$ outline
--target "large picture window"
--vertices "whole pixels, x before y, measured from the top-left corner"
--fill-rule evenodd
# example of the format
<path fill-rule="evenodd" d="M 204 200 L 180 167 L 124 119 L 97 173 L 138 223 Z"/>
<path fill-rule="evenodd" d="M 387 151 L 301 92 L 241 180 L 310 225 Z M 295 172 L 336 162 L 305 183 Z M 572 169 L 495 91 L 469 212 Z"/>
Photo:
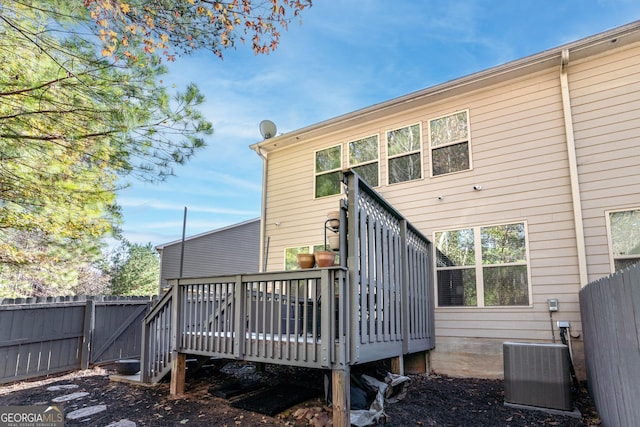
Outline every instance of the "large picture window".
<path fill-rule="evenodd" d="M 469 121 L 469 116 L 468 111 L 461 111 L 453 114 L 433 119 L 429 121 L 429 135 L 431 155 L 431 172 L 432 176 L 436 176 L 471 169 Z"/>
<path fill-rule="evenodd" d="M 447 306 L 529 306 L 528 264 L 524 223 L 507 224 L 439 232 L 435 234 L 437 261 L 438 305 L 442 307 Z"/>
<path fill-rule="evenodd" d="M 341 146 L 339 145 L 315 152 L 315 196 L 316 198 L 339 194 L 340 192 L 340 173 L 342 166 L 342 153 Z"/>
<path fill-rule="evenodd" d="M 610 237 L 610 242 L 613 271 L 617 271 L 627 267 L 640 261 L 640 209 L 630 210 L 611 212 L 608 213 Z"/>
<path fill-rule="evenodd" d="M 418 123 L 414 125 L 389 131 L 386 134 L 387 139 L 388 173 L 388 183 L 391 184 L 419 179 L 422 178 L 421 145 L 421 127 Z"/>
<path fill-rule="evenodd" d="M 349 167 L 351 168 L 370 185 L 375 187 L 379 185 L 379 139 L 378 135 L 375 135 L 353 141 L 348 143 L 349 155 Z"/>

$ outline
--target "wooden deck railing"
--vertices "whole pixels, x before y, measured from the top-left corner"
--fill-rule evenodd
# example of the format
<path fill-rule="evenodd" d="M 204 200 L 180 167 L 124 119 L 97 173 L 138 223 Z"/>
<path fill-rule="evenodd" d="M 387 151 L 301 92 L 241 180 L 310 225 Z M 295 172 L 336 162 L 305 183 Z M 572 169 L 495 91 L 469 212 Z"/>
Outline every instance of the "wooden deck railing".
<path fill-rule="evenodd" d="M 355 339 L 351 341 L 351 359 L 360 363 L 398 356 L 404 354 L 432 349 L 435 345 L 432 255 L 431 243 L 396 210 L 355 173 L 346 171 L 344 178 L 347 189 L 347 264 L 351 283 L 356 284 L 351 289 L 354 305 L 351 311 L 351 334 Z"/>
<path fill-rule="evenodd" d="M 345 172 L 344 177 L 348 199 L 341 202 L 341 266 L 337 267 L 219 277 L 173 279 L 169 282 L 173 288 L 153 309 L 145 320 L 144 356 L 142 366 L 144 381 L 156 381 L 170 369 L 171 356 L 179 353 L 317 368 L 339 369 L 349 365 L 390 358 L 431 349 L 435 346 L 432 253 L 431 243 L 397 211 L 353 172 Z"/>
<path fill-rule="evenodd" d="M 142 363 L 142 377 L 145 382 L 156 382 L 169 370 L 173 352 L 197 355 L 317 368 L 328 368 L 338 361 L 344 362 L 345 351 L 340 348 L 349 340 L 344 315 L 336 316 L 339 312 L 345 313 L 348 307 L 347 274 L 343 267 L 216 277 L 179 279 L 170 280 L 172 289 L 149 314 L 145 321 L 144 357 Z"/>

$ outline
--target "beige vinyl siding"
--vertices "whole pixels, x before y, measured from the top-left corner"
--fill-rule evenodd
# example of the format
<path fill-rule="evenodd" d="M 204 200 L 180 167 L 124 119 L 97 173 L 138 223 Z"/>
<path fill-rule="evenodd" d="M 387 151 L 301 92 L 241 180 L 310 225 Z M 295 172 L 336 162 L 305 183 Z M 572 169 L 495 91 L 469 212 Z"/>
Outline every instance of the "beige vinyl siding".
<path fill-rule="evenodd" d="M 640 131 L 640 46 L 627 49 L 620 49 L 609 54 L 571 65 L 569 76 L 580 181 L 589 281 L 612 273 L 610 261 L 605 210 L 640 208 L 640 141 L 638 137 Z"/>
<path fill-rule="evenodd" d="M 384 131 L 419 122 L 422 123 L 423 148 L 428 147 L 427 120 L 468 108 L 469 116 L 473 170 L 391 185 L 382 185 L 376 189 L 426 235 L 431 236 L 438 230 L 518 222 L 527 222 L 528 232 L 531 307 L 441 308 L 435 310 L 438 336 L 519 339 L 549 339 L 551 334 L 546 300 L 552 295 L 560 299 L 564 318 L 577 323 L 579 309 L 577 305 L 578 278 L 573 220 L 562 110 L 560 103 L 558 70 L 554 69 L 443 102 L 427 105 L 331 136 L 308 141 L 269 154 L 269 174 L 266 236 L 272 236 L 268 268 L 272 270 L 281 269 L 284 262 L 284 248 L 323 242 L 322 226 L 327 211 L 337 209 L 340 196 L 313 199 L 313 151 L 376 133 L 380 134 L 380 183 L 387 184 Z M 423 149 L 423 167 L 429 166 L 429 149 Z M 481 191 L 473 191 L 475 183 L 484 186 Z M 343 160 L 346 165 L 346 150 L 343 144 Z"/>
<path fill-rule="evenodd" d="M 585 244 L 588 279 L 594 280 L 612 272 L 605 211 L 640 208 L 640 42 L 620 47 L 611 38 L 588 46 L 573 45 L 567 68 L 576 153 L 568 153 L 560 75 L 560 50 L 543 63 L 524 62 L 455 81 L 321 123 L 267 144 L 269 148 L 265 237 L 271 237 L 268 270 L 282 269 L 285 247 L 320 244 L 323 240 L 323 223 L 327 211 L 337 209 L 341 195 L 314 200 L 314 151 L 342 144 L 344 167 L 348 164 L 346 142 L 376 133 L 380 138 L 380 186 L 375 189 L 428 237 L 439 231 L 522 222 L 526 224 L 530 286 L 530 307 L 441 307 L 436 309 L 437 347 L 431 358 L 434 368 L 458 374 L 501 376 L 501 342 L 508 340 L 551 341 L 551 335 L 547 298 L 558 298 L 561 307 L 552 320 L 569 320 L 573 333 L 581 333 L 579 301 L 580 279 L 569 156 L 576 155 Z M 428 120 L 461 111 L 468 111 L 472 169 L 431 177 Z M 421 123 L 423 179 L 388 185 L 385 131 Z M 574 341 L 577 370 L 581 364 L 581 340 Z M 482 191 L 473 191 L 473 185 L 482 185 Z"/>
<path fill-rule="evenodd" d="M 496 338 L 507 340 L 549 340 L 551 336 L 547 299 L 552 297 L 559 298 L 564 319 L 570 320 L 579 330 L 579 307 L 577 303 L 578 279 L 575 236 L 567 162 L 567 153 L 560 95 L 558 69 L 553 69 L 511 83 L 491 88 L 475 102 L 469 104 L 474 170 L 469 179 L 461 179 L 458 185 L 459 191 L 450 198 L 445 195 L 441 208 L 426 220 L 430 228 L 491 224 L 523 220 L 527 221 L 531 296 L 531 308 L 441 308 L 436 310 L 437 336 L 453 337 Z M 473 184 L 483 185 L 480 193 L 472 190 Z M 452 184 L 443 181 L 441 191 L 446 191 Z M 456 200 L 446 204 L 449 198 Z"/>

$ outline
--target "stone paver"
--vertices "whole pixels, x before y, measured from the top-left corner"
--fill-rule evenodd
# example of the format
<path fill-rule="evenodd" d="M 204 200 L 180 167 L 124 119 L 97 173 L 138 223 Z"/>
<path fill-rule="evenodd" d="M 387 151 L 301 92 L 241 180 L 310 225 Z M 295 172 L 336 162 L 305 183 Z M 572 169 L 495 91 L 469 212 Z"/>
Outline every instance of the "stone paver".
<path fill-rule="evenodd" d="M 107 410 L 107 405 L 94 405 L 96 406 L 85 407 L 71 412 L 67 414 L 66 418 L 70 420 L 74 420 L 90 416 Z"/>
<path fill-rule="evenodd" d="M 79 386 L 75 384 L 63 384 L 65 385 L 61 385 L 51 386 L 47 388 L 47 391 L 60 391 L 74 389 L 78 388 Z"/>
<path fill-rule="evenodd" d="M 52 399 L 52 402 L 58 403 L 62 402 L 66 402 L 71 400 L 75 400 L 89 395 L 89 393 L 87 392 L 77 392 L 57 397 Z"/>
<path fill-rule="evenodd" d="M 69 420 L 75 420 L 89 417 L 96 414 L 108 410 L 107 405 L 95 405 L 93 406 L 85 407 L 72 411 L 65 416 Z M 61 403 L 83 398 L 91 394 L 88 392 L 74 392 L 53 398 L 50 402 L 57 403 Z M 69 390 L 77 389 L 79 386 L 75 384 L 64 384 L 47 387 L 47 391 L 56 392 L 65 392 Z M 123 419 L 112 422 L 104 427 L 137 427 L 136 423 L 127 419 Z M 42 402 L 42 404 L 46 404 L 46 402 Z"/>
<path fill-rule="evenodd" d="M 109 424 L 105 427 L 136 427 L 136 423 L 127 419 L 123 419 Z"/>

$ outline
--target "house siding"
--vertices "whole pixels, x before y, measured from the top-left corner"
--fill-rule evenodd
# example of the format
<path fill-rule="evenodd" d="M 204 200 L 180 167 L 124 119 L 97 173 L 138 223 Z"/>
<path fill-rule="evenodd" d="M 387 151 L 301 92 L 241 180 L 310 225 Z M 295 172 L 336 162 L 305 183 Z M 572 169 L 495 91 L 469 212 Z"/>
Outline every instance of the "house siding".
<path fill-rule="evenodd" d="M 194 277 L 249 273 L 259 271 L 259 250 L 260 220 L 256 219 L 225 228 L 185 239 L 184 252 L 183 277 Z M 167 286 L 167 280 L 180 277 L 180 264 L 182 248 L 181 240 L 159 246 L 161 254 L 161 268 L 160 283 L 161 287 Z"/>
<path fill-rule="evenodd" d="M 589 282 L 614 272 L 610 261 L 610 250 L 606 227 L 606 210 L 640 208 L 640 144 L 638 140 L 640 129 L 640 48 L 636 46 L 588 61 L 582 61 L 571 67 L 570 82 L 582 205 Z"/>
<path fill-rule="evenodd" d="M 390 108 L 387 116 L 378 114 L 370 121 L 352 117 L 353 126 L 328 125 L 325 135 L 306 137 L 301 131 L 298 143 L 269 148 L 265 235 L 270 237 L 271 246 L 267 266 L 269 270 L 283 269 L 285 248 L 322 243 L 325 212 L 337 209 L 341 195 L 314 199 L 314 151 L 341 144 L 343 148 L 343 168 L 347 168 L 347 142 L 374 134 L 380 134 L 380 185 L 375 189 L 424 234 L 432 237 L 438 231 L 515 222 L 526 223 L 530 288 L 530 305 L 525 307 L 436 307 L 437 347 L 430 357 L 434 371 L 454 375 L 468 375 L 497 378 L 502 376 L 502 341 L 544 341 L 559 340 L 558 332 L 550 329 L 555 320 L 569 320 L 574 337 L 581 333 L 578 293 L 581 287 L 573 201 L 558 59 L 554 66 L 449 97 L 438 95 L 407 103 L 406 109 Z M 636 43 L 569 63 L 568 72 L 589 280 L 593 280 L 611 273 L 605 210 L 640 207 L 640 145 L 637 140 L 640 129 L 640 45 Z M 447 175 L 429 177 L 428 120 L 463 110 L 469 111 L 472 169 Z M 423 179 L 387 186 L 385 131 L 421 122 L 423 143 Z M 583 375 L 584 363 L 581 340 L 573 339 L 576 370 Z M 557 298 L 561 304 L 551 320 L 547 304 L 548 298 Z M 474 191 L 473 185 L 482 185 L 482 191 Z"/>

